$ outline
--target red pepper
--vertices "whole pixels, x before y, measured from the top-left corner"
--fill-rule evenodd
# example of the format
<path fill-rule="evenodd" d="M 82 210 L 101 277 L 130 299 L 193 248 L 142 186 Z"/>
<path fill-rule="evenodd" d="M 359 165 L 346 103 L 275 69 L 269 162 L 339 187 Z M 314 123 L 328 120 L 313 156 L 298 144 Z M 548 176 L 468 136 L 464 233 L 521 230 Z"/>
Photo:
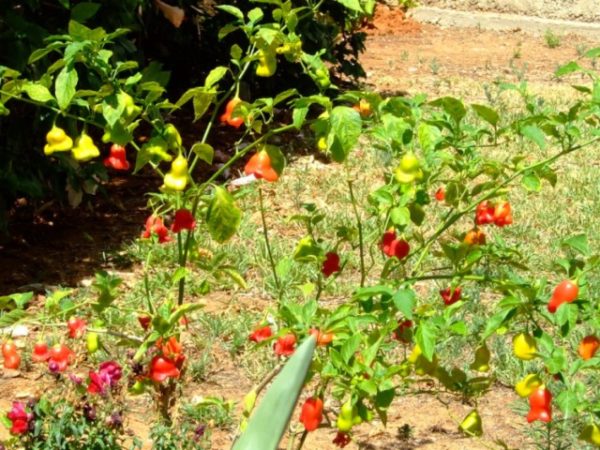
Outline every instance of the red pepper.
<path fill-rule="evenodd" d="M 326 278 L 330 276 L 334 273 L 340 272 L 340 258 L 338 254 L 334 252 L 329 252 L 324 256 L 326 257 L 321 269 L 321 271 Z"/>
<path fill-rule="evenodd" d="M 506 202 L 501 202 L 496 205 L 494 209 L 494 223 L 496 226 L 503 227 L 509 225 L 513 223 L 513 221 L 510 204 Z"/>
<path fill-rule="evenodd" d="M 435 193 L 435 199 L 439 202 L 443 202 L 445 199 L 445 189 L 442 187 L 440 187 Z"/>
<path fill-rule="evenodd" d="M 577 284 L 570 280 L 564 280 L 556 286 L 554 290 L 551 298 L 547 306 L 548 311 L 551 313 L 555 313 L 559 306 L 565 303 L 570 303 L 577 299 L 579 293 L 579 289 Z"/>
<path fill-rule="evenodd" d="M 40 362 L 44 362 L 48 360 L 50 356 L 47 343 L 42 341 L 38 341 L 34 346 L 31 358 L 33 362 L 39 363 Z"/>
<path fill-rule="evenodd" d="M 179 378 L 180 374 L 180 370 L 177 368 L 176 363 L 172 360 L 163 356 L 155 356 L 152 360 L 150 366 L 150 378 L 154 381 L 158 383 L 162 383 L 169 378 Z"/>
<path fill-rule="evenodd" d="M 281 356 L 288 356 L 292 355 L 295 349 L 296 339 L 295 335 L 290 333 L 286 335 L 279 338 L 274 345 L 274 350 L 276 355 Z"/>
<path fill-rule="evenodd" d="M 17 353 L 17 348 L 15 344 L 12 340 L 8 340 L 3 343 L 1 351 L 2 351 L 2 356 L 6 358 Z"/>
<path fill-rule="evenodd" d="M 302 408 L 299 421 L 304 425 L 306 431 L 313 431 L 317 429 L 322 420 L 323 416 L 323 403 L 322 399 L 313 397 L 306 400 Z"/>
<path fill-rule="evenodd" d="M 272 336 L 272 331 L 269 325 L 256 329 L 249 337 L 249 340 L 258 343 L 268 339 Z"/>
<path fill-rule="evenodd" d="M 148 239 L 154 234 L 158 236 L 159 243 L 163 243 L 170 242 L 171 238 L 168 234 L 168 230 L 164 224 L 163 219 L 155 215 L 150 215 L 147 219 L 145 225 L 145 230 L 141 236 L 144 239 Z"/>
<path fill-rule="evenodd" d="M 116 170 L 126 171 L 130 169 L 130 165 L 126 157 L 126 148 L 117 144 L 113 144 L 110 149 L 110 153 L 108 157 L 103 160 L 104 165 L 108 168 L 112 168 Z"/>
<path fill-rule="evenodd" d="M 183 230 L 193 230 L 196 226 L 196 222 L 190 210 L 184 209 L 180 209 L 175 212 L 175 216 L 173 224 L 171 226 L 171 232 L 178 233 Z"/>
<path fill-rule="evenodd" d="M 244 170 L 246 175 L 254 175 L 258 179 L 264 179 L 270 182 L 274 182 L 278 180 L 279 174 L 272 168 L 270 156 L 266 150 L 261 150 L 254 154 L 247 163 Z"/>
<path fill-rule="evenodd" d="M 461 299 L 461 288 L 459 287 L 454 288 L 453 290 L 449 287 L 443 290 L 440 290 L 440 295 L 441 295 L 446 306 L 452 305 Z"/>
<path fill-rule="evenodd" d="M 86 327 L 86 321 L 80 318 L 75 317 L 71 317 L 67 322 L 67 326 L 69 331 L 69 338 L 80 338 L 84 334 Z"/>
<path fill-rule="evenodd" d="M 407 335 L 409 331 L 413 324 L 411 320 L 406 320 L 402 321 L 398 321 L 398 327 L 393 333 L 394 338 L 401 342 L 408 343 L 409 340 Z"/>
<path fill-rule="evenodd" d="M 395 230 L 390 230 L 385 232 L 380 246 L 384 254 L 389 257 L 396 257 L 399 259 L 403 259 L 409 254 L 410 250 L 410 246 L 406 240 L 402 239 L 397 239 Z"/>
<path fill-rule="evenodd" d="M 477 206 L 476 211 L 476 219 L 475 221 L 477 225 L 482 225 L 494 223 L 494 219 L 495 207 L 487 200 L 482 202 Z"/>
<path fill-rule="evenodd" d="M 48 363 L 49 369 L 53 372 L 61 372 L 65 371 L 68 366 L 72 361 L 74 357 L 73 352 L 66 346 L 62 344 L 56 344 L 50 348 L 49 355 Z"/>
<path fill-rule="evenodd" d="M 21 362 L 21 358 L 19 354 L 16 346 L 13 341 L 10 340 L 5 342 L 2 346 L 2 354 L 4 358 L 4 368 L 11 369 L 15 370 L 19 368 Z"/>
<path fill-rule="evenodd" d="M 141 327 L 146 331 L 147 331 L 150 325 L 152 318 L 149 316 L 138 316 L 138 321 Z"/>
<path fill-rule="evenodd" d="M 350 436 L 346 433 L 341 431 L 338 431 L 333 441 L 332 441 L 337 447 L 342 448 L 346 447 L 351 441 L 351 440 Z"/>
<path fill-rule="evenodd" d="M 530 423 L 537 420 L 544 422 L 550 422 L 552 419 L 552 413 L 551 409 L 552 395 L 550 391 L 544 387 L 538 387 L 529 397 L 530 410 L 527 416 L 527 421 Z"/>

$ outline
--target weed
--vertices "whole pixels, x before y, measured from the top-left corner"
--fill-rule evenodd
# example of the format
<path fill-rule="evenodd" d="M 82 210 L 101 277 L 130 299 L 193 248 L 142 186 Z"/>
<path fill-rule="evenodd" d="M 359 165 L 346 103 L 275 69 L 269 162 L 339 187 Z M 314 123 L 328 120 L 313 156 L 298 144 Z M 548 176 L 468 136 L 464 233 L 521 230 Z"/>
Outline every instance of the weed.
<path fill-rule="evenodd" d="M 561 44 L 561 37 L 554 33 L 551 29 L 547 29 L 545 32 L 544 37 L 547 47 L 553 49 L 559 47 Z"/>

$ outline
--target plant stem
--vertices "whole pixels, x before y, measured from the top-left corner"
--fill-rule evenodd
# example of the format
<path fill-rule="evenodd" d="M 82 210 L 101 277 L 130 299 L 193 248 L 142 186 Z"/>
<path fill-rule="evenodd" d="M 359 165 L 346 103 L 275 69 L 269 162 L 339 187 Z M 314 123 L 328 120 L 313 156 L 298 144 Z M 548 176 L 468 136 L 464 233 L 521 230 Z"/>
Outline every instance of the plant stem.
<path fill-rule="evenodd" d="M 301 450 L 303 446 L 308 435 L 308 433 L 305 429 L 304 432 L 303 432 L 297 448 L 296 450 Z"/>
<path fill-rule="evenodd" d="M 347 182 L 351 201 L 357 224 L 359 239 L 360 268 L 361 274 L 360 287 L 363 287 L 365 282 L 366 276 L 365 263 L 364 244 L 363 227 L 362 222 L 353 189 L 353 185 L 352 180 L 348 178 Z"/>
<path fill-rule="evenodd" d="M 264 205 L 262 188 L 262 184 L 259 184 L 259 203 L 262 222 L 263 228 L 263 233 L 267 251 L 275 283 L 278 293 L 278 298 L 281 294 L 281 286 L 277 275 L 275 262 L 273 256 L 271 248 L 268 234 L 268 230 L 266 222 Z"/>

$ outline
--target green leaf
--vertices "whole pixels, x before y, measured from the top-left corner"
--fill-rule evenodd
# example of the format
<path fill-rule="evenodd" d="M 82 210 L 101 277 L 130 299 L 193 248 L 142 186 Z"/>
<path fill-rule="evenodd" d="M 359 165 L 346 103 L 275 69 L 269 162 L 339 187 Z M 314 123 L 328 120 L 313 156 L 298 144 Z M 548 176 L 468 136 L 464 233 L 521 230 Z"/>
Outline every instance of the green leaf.
<path fill-rule="evenodd" d="M 3 328 L 14 325 L 27 316 L 27 313 L 21 309 L 15 309 L 11 311 L 1 315 L 0 318 L 0 328 Z"/>
<path fill-rule="evenodd" d="M 343 345 L 341 349 L 341 355 L 345 363 L 348 364 L 350 360 L 355 354 L 359 347 L 361 342 L 361 336 L 358 334 L 353 334 Z"/>
<path fill-rule="evenodd" d="M 565 419 L 569 419 L 571 415 L 575 412 L 577 407 L 580 403 L 577 393 L 570 390 L 564 390 L 557 396 L 556 401 Z"/>
<path fill-rule="evenodd" d="M 65 66 L 57 76 L 55 84 L 55 95 L 59 106 L 62 110 L 66 110 L 75 94 L 78 81 L 78 73 L 70 66 Z"/>
<path fill-rule="evenodd" d="M 198 142 L 193 144 L 190 150 L 197 155 L 203 161 L 210 165 L 212 164 L 214 155 L 214 149 L 210 144 Z"/>
<path fill-rule="evenodd" d="M 450 115 L 454 120 L 458 124 L 464 118 L 466 114 L 466 110 L 464 104 L 459 100 L 455 98 L 451 97 L 444 97 L 435 100 L 430 103 L 433 106 L 442 107 L 446 113 Z"/>
<path fill-rule="evenodd" d="M 23 90 L 32 100 L 43 103 L 54 100 L 54 98 L 50 92 L 49 89 L 42 85 L 37 83 L 27 83 L 22 88 Z"/>
<path fill-rule="evenodd" d="M 534 192 L 540 192 L 542 187 L 540 179 L 535 173 L 531 172 L 524 175 L 521 181 L 523 186 L 528 190 Z"/>
<path fill-rule="evenodd" d="M 286 430 L 305 381 L 312 359 L 316 344 L 314 336 L 310 336 L 299 346 L 268 389 L 264 397 L 250 418 L 246 429 L 237 441 L 233 444 L 232 450 L 276 450 Z"/>
<path fill-rule="evenodd" d="M 210 71 L 206 78 L 205 82 L 205 86 L 208 90 L 215 85 L 227 74 L 228 68 L 223 66 L 218 66 Z"/>
<path fill-rule="evenodd" d="M 498 113 L 494 110 L 484 105 L 472 104 L 471 107 L 480 118 L 490 124 L 494 127 L 496 127 L 499 121 L 499 117 Z"/>
<path fill-rule="evenodd" d="M 339 3 L 342 4 L 345 8 L 361 13 L 365 12 L 364 11 L 362 7 L 361 2 L 358 0 L 335 0 Z"/>
<path fill-rule="evenodd" d="M 418 127 L 417 133 L 418 141 L 420 146 L 423 151 L 428 152 L 434 150 L 436 145 L 442 138 L 440 130 L 436 127 L 423 122 L 421 122 Z"/>
<path fill-rule="evenodd" d="M 591 49 L 586 52 L 584 56 L 587 58 L 599 58 L 600 56 L 600 47 L 596 47 L 598 48 Z"/>
<path fill-rule="evenodd" d="M 558 68 L 555 73 L 556 76 L 559 77 L 578 71 L 582 69 L 580 65 L 576 62 L 572 61 Z"/>
<path fill-rule="evenodd" d="M 352 149 L 357 143 L 362 131 L 362 121 L 359 113 L 350 107 L 342 106 L 337 106 L 331 111 L 330 118 L 330 122 L 331 126 L 328 141 L 332 141 L 331 149 L 332 157 L 336 162 L 340 162 L 344 161 Z"/>
<path fill-rule="evenodd" d="M 16 293 L 0 297 L 0 311 L 5 310 L 20 309 L 24 309 L 27 304 L 33 297 L 33 292 L 27 292 L 23 293 Z"/>
<path fill-rule="evenodd" d="M 408 289 L 401 289 L 395 293 L 392 299 L 396 307 L 405 317 L 409 319 L 413 319 L 413 310 L 416 304 L 416 295 L 412 289 L 406 288 Z"/>
<path fill-rule="evenodd" d="M 218 5 L 217 8 L 227 13 L 232 15 L 238 19 L 243 22 L 244 18 L 244 15 L 242 11 L 238 8 L 234 6 L 230 5 Z"/>
<path fill-rule="evenodd" d="M 241 220 L 241 210 L 237 207 L 233 198 L 227 190 L 219 186 L 215 186 L 213 197 L 207 210 L 206 221 L 209 232 L 212 238 L 221 243 L 225 242 L 233 236 L 239 227 Z"/>
<path fill-rule="evenodd" d="M 415 336 L 416 340 L 422 351 L 422 353 L 428 361 L 432 361 L 435 348 L 436 334 L 436 329 L 430 322 L 426 321 L 420 323 Z"/>
<path fill-rule="evenodd" d="M 101 5 L 99 3 L 89 2 L 81 2 L 74 6 L 71 10 L 71 19 L 82 23 L 89 19 L 95 15 L 99 9 Z"/>
<path fill-rule="evenodd" d="M 530 140 L 536 144 L 542 149 L 546 148 L 545 136 L 542 130 L 535 126 L 528 125 L 523 127 L 520 131 L 521 135 L 525 137 Z"/>
<path fill-rule="evenodd" d="M 114 127 L 119 120 L 122 116 L 125 109 L 125 105 L 123 96 L 119 95 L 112 94 L 104 99 L 102 103 L 102 114 L 107 123 L 110 128 Z"/>
<path fill-rule="evenodd" d="M 584 256 L 588 256 L 590 254 L 590 250 L 587 235 L 583 234 L 579 234 L 565 239 L 562 243 L 563 246 L 570 247 L 574 251 Z"/>
<path fill-rule="evenodd" d="M 390 218 L 393 224 L 397 226 L 403 226 L 408 225 L 411 219 L 411 214 L 409 209 L 405 207 L 394 207 L 390 212 Z"/>
<path fill-rule="evenodd" d="M 322 255 L 322 251 L 311 236 L 304 236 L 298 243 L 294 251 L 293 257 L 296 261 L 305 263 L 310 262 L 315 262 L 319 260 Z"/>

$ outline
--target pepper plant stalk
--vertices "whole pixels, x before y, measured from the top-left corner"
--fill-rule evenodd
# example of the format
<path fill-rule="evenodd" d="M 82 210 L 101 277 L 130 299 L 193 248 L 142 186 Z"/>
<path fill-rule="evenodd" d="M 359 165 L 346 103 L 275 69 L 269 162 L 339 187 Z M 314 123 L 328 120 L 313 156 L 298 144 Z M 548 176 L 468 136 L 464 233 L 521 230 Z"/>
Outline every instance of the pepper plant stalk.
<path fill-rule="evenodd" d="M 268 234 L 268 228 L 267 228 L 265 212 L 263 196 L 262 184 L 259 184 L 259 204 L 263 229 L 263 233 L 266 247 L 272 271 L 276 287 L 278 292 L 278 296 L 281 296 L 281 287 L 279 279 L 277 275 L 276 267 L 274 259 L 272 252 Z"/>

